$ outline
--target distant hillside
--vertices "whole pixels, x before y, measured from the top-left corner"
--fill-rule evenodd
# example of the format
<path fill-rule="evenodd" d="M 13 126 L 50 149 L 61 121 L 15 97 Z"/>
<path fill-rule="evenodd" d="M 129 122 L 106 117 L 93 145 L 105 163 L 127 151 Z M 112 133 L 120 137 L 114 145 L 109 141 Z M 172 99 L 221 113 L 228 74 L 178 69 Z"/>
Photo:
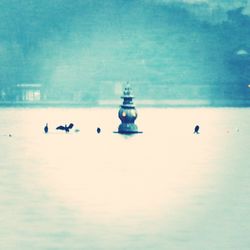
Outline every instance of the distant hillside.
<path fill-rule="evenodd" d="M 151 99 L 178 98 L 202 98 L 211 100 L 220 98 L 249 99 L 247 86 L 250 81 L 249 65 L 250 39 L 249 29 L 250 19 L 243 8 L 237 8 L 241 4 L 231 7 L 225 4 L 221 6 L 222 16 L 218 19 L 218 10 L 211 9 L 210 13 L 215 18 L 209 17 L 208 4 L 197 5 L 180 1 L 173 4 L 173 1 L 114 0 L 106 1 L 80 1 L 54 0 L 32 1 L 2 0 L 0 4 L 0 54 L 0 87 L 5 88 L 24 82 L 36 82 L 42 84 L 47 94 L 53 99 L 60 97 L 66 99 L 73 98 L 71 93 L 82 92 L 82 98 L 94 100 L 114 97 L 113 90 L 120 82 L 130 81 L 143 98 Z M 167 89 L 166 91 L 156 92 L 160 89 Z"/>

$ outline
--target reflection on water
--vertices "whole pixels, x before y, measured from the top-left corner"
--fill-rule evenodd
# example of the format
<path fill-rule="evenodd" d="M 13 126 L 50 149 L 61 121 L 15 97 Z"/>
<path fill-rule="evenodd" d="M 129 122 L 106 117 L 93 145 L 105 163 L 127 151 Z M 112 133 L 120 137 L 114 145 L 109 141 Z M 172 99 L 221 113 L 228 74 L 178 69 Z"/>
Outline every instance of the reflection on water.
<path fill-rule="evenodd" d="M 141 109 L 139 113 L 138 126 L 145 133 L 130 137 L 126 137 L 113 133 L 119 124 L 116 109 L 0 109 L 2 121 L 0 125 L 1 148 L 0 177 L 0 214 L 2 215 L 0 233 L 0 249 L 166 249 L 248 249 L 249 243 L 247 232 L 250 228 L 249 175 L 248 150 L 250 145 L 248 126 L 250 119 L 250 109 L 199 109 Z M 74 123 L 80 133 L 67 133 L 55 130 L 56 125 Z M 194 135 L 193 131 L 195 124 L 200 124 L 200 135 Z M 49 133 L 44 135 L 43 128 L 47 121 L 49 125 Z M 96 127 L 101 127 L 101 134 L 96 133 Z"/>

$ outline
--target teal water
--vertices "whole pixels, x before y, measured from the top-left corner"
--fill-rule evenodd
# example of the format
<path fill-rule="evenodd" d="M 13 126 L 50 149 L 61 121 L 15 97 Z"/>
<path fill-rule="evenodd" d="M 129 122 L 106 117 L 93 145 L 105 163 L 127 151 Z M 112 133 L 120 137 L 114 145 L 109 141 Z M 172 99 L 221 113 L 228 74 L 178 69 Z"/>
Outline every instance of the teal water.
<path fill-rule="evenodd" d="M 139 109 L 138 126 L 145 133 L 131 137 L 125 137 L 113 133 L 119 125 L 116 109 L 0 109 L 0 140 L 0 249 L 24 250 L 28 249 L 47 250 L 101 249 L 114 250 L 136 249 L 147 250 L 152 249 L 163 250 L 167 249 L 194 250 L 249 249 L 250 243 L 250 167 L 249 158 L 250 138 L 249 133 L 250 109 L 223 109 L 196 108 L 192 109 Z M 67 134 L 55 130 L 56 125 L 73 122 L 80 131 Z M 200 124 L 201 132 L 198 136 L 193 134 L 193 129 L 196 124 Z M 45 135 L 42 128 L 47 121 L 49 125 L 49 134 Z M 102 133 L 96 134 L 96 127 L 101 127 Z"/>

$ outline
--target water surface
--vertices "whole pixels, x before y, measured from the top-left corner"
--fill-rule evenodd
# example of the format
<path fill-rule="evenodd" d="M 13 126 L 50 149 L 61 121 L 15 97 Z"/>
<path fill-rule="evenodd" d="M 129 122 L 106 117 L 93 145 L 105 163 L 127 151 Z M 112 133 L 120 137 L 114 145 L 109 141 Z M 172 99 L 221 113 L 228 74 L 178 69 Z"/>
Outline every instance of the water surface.
<path fill-rule="evenodd" d="M 130 137 L 126 137 L 113 133 L 119 125 L 116 109 L 0 109 L 0 213 L 1 217 L 0 238 L 0 249 L 12 250 L 29 249 L 58 249 L 63 250 L 84 249 L 88 250 L 97 249 L 175 250 L 224 249 L 249 249 L 250 241 L 248 233 L 250 229 L 250 169 L 249 158 L 250 138 L 249 133 L 250 109 L 211 109 L 195 108 L 191 109 L 139 109 L 138 126 L 144 133 Z M 67 134 L 54 130 L 57 125 L 73 122 L 80 131 Z M 196 124 L 200 124 L 201 130 L 199 135 L 193 135 L 193 129 Z M 49 132 L 46 136 L 43 132 L 43 126 L 49 122 Z M 100 134 L 95 133 L 98 126 L 103 130 Z"/>

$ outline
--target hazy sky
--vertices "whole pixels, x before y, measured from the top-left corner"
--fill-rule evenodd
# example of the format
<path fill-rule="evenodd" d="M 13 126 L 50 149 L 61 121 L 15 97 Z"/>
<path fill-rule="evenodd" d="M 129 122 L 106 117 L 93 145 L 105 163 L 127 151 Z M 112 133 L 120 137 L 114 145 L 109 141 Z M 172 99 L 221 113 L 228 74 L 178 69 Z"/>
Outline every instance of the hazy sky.
<path fill-rule="evenodd" d="M 1 84 L 14 84 L 22 82 L 40 82 L 47 85 L 60 85 L 76 87 L 83 86 L 89 87 L 103 81 L 125 81 L 161 83 L 200 84 L 216 84 L 245 83 L 250 77 L 249 69 L 250 37 L 250 0 L 110 0 L 104 1 L 88 0 L 0 0 L 0 78 Z"/>

